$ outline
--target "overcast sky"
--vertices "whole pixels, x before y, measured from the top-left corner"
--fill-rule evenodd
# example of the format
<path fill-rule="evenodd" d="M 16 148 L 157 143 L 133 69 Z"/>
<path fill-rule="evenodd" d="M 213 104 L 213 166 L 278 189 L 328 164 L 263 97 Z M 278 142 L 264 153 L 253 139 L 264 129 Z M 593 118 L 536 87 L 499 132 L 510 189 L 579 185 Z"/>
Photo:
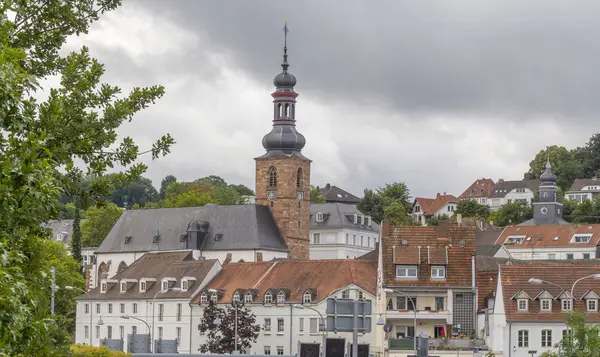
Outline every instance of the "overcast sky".
<path fill-rule="evenodd" d="M 298 78 L 297 128 L 308 139 L 303 153 L 313 161 L 311 183 L 320 187 L 329 182 L 360 196 L 364 188 L 375 188 L 394 181 L 406 182 L 413 196 L 431 196 L 445 191 L 459 196 L 477 177 L 521 179 L 535 153 L 546 146 L 556 144 L 570 148 L 583 145 L 599 126 L 600 94 L 600 2 L 506 1 L 347 1 L 343 2 L 303 1 L 268 1 L 128 0 L 120 10 L 104 15 L 85 37 L 69 39 L 66 49 L 74 49 L 84 44 L 106 65 L 106 80 L 127 90 L 134 86 L 161 84 L 167 89 L 165 97 L 122 128 L 121 135 L 133 137 L 143 149 L 167 131 L 178 141 L 168 157 L 149 162 L 148 176 L 157 187 L 164 176 L 173 173 L 181 182 L 213 174 L 222 176 L 228 183 L 244 184 L 254 189 L 254 158 L 263 154 L 262 137 L 271 130 L 273 78 L 279 72 L 283 43 L 283 19 L 287 16 L 290 71 Z"/>

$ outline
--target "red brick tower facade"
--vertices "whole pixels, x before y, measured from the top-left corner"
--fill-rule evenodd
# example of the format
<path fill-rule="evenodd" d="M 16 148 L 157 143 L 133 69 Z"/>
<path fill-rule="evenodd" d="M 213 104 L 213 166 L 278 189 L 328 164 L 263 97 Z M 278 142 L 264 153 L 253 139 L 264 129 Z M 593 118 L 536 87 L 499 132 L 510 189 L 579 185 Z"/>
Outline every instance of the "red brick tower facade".
<path fill-rule="evenodd" d="M 305 137 L 296 130 L 295 109 L 297 94 L 294 90 L 296 79 L 288 70 L 289 65 L 287 61 L 287 40 L 284 46 L 284 51 L 282 67 L 283 71 L 275 77 L 273 82 L 277 90 L 272 94 L 274 106 L 273 128 L 263 139 L 263 146 L 267 151 L 263 156 L 256 158 L 256 204 L 269 206 L 281 232 L 290 250 L 290 258 L 301 259 L 309 259 L 310 191 L 310 167 L 311 161 L 302 155 L 301 150 L 305 144 Z M 286 39 L 288 30 L 286 24 L 284 31 Z"/>

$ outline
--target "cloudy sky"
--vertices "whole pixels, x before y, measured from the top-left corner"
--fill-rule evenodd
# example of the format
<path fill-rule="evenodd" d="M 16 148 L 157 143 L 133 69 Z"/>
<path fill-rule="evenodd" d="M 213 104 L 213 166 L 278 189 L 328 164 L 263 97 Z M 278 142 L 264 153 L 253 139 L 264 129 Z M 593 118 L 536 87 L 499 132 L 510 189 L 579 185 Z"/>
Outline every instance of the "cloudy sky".
<path fill-rule="evenodd" d="M 254 158 L 264 153 L 260 139 L 271 129 L 273 78 L 280 70 L 284 16 L 289 20 L 288 46 L 290 70 L 298 79 L 297 129 L 307 137 L 304 155 L 313 160 L 311 184 L 322 186 L 329 182 L 360 196 L 364 188 L 373 188 L 395 181 L 406 182 L 413 196 L 429 196 L 445 191 L 458 195 L 477 177 L 521 179 L 535 153 L 548 145 L 580 146 L 598 129 L 600 74 L 598 68 L 600 49 L 600 2 L 506 1 L 345 1 L 342 7 L 339 2 L 307 1 L 274 1 L 126 0 L 122 8 L 103 17 L 85 37 L 69 39 L 66 49 L 74 49 L 84 44 L 106 65 L 106 79 L 125 88 L 162 83 L 167 90 L 164 98 L 123 127 L 120 134 L 133 137 L 143 149 L 168 131 L 177 142 L 169 156 L 149 163 L 148 175 L 157 187 L 164 176 L 171 173 L 181 180 L 191 180 L 211 174 L 254 188 Z"/>

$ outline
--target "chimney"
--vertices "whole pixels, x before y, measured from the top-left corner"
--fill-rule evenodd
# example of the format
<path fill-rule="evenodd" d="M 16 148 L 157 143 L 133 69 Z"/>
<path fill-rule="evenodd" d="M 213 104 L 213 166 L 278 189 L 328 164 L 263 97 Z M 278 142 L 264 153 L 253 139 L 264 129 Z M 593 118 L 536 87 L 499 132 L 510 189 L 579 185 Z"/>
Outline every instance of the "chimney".
<path fill-rule="evenodd" d="M 331 184 L 327 183 L 325 188 L 327 189 L 325 190 L 329 190 L 331 186 L 329 185 Z"/>
<path fill-rule="evenodd" d="M 441 196 L 439 192 L 438 191 L 436 198 L 440 198 Z"/>
<path fill-rule="evenodd" d="M 456 217 L 457 221 L 457 223 L 460 227 L 462 224 L 462 214 L 458 213 L 457 213 Z"/>
<path fill-rule="evenodd" d="M 449 238 L 448 229 L 449 231 L 450 222 L 446 221 L 439 221 L 438 226 L 438 239 L 443 238 Z"/>

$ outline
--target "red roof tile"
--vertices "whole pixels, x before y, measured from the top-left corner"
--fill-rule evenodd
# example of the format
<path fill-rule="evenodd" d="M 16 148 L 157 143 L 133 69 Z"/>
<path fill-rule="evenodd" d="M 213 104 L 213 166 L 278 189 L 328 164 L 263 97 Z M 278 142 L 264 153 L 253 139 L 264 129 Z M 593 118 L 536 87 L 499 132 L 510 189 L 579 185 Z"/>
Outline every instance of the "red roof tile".
<path fill-rule="evenodd" d="M 458 202 L 459 200 L 458 198 L 452 195 L 445 195 L 447 194 L 442 195 L 438 193 L 436 197 L 432 199 L 419 197 L 415 198 L 416 203 L 418 203 L 421 207 L 424 215 L 433 215 L 446 204 L 449 202 Z"/>
<path fill-rule="evenodd" d="M 482 178 L 474 181 L 459 197 L 461 199 L 467 199 L 474 198 L 487 197 L 494 190 L 495 184 L 493 180 L 489 178 Z"/>
<path fill-rule="evenodd" d="M 504 230 L 498 237 L 495 244 L 503 244 L 515 248 L 548 247 L 560 247 L 575 246 L 579 247 L 596 246 L 600 240 L 600 224 L 569 224 L 561 225 L 549 224 L 547 225 L 517 226 L 507 226 Z M 570 243 L 575 234 L 593 234 L 588 243 Z M 519 236 L 524 237 L 522 243 L 508 243 L 507 239 L 512 236 Z"/>

